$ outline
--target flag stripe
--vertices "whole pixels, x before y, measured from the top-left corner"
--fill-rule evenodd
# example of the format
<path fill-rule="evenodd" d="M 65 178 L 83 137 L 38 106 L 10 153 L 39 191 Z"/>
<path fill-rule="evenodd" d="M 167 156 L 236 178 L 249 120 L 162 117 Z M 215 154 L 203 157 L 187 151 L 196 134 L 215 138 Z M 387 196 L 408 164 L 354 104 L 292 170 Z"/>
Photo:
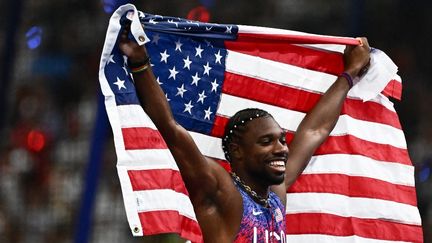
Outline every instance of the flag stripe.
<path fill-rule="evenodd" d="M 169 210 L 176 210 L 183 215 L 191 219 L 197 220 L 196 219 L 192 205 L 190 200 L 185 194 L 176 192 L 170 189 L 154 189 L 156 190 L 134 191 L 136 198 L 137 208 L 138 212 L 158 211 Z"/>
<path fill-rule="evenodd" d="M 143 229 L 144 234 L 146 235 L 161 234 L 169 232 L 177 232 L 181 237 L 186 238 L 194 242 L 202 242 L 201 231 L 197 221 L 184 216 L 173 210 L 166 210 L 162 211 L 156 211 L 140 212 L 138 213 Z"/>
<path fill-rule="evenodd" d="M 343 217 L 331 214 L 317 213 L 302 213 L 298 214 L 291 214 L 286 216 L 287 223 L 287 234 L 318 234 L 338 236 L 350 236 L 354 235 L 367 238 L 373 238 L 382 240 L 395 241 L 420 242 L 419 237 L 422 233 L 421 226 L 403 224 L 379 219 L 364 219 L 353 217 Z M 380 230 L 376 230 L 378 224 Z M 291 241 L 294 242 L 300 242 L 298 241 Z"/>
<path fill-rule="evenodd" d="M 397 147 L 387 144 L 382 144 L 361 139 L 351 135 L 342 135 L 340 136 L 330 136 L 317 150 L 314 154 L 324 154 L 328 153 L 332 154 L 336 153 L 349 154 L 357 154 L 366 156 L 376 160 L 385 161 L 404 164 L 411 165 L 407 149 Z M 222 137 L 223 135 L 223 129 L 229 118 L 218 116 L 215 121 L 215 125 L 212 131 L 212 135 Z M 224 158 L 217 150 L 211 156 L 217 158 Z M 292 140 L 294 136 L 293 132 L 287 134 L 287 140 L 288 142 Z"/>
<path fill-rule="evenodd" d="M 145 127 L 131 127 L 129 128 L 122 128 L 122 132 L 124 140 L 125 149 L 129 150 L 138 149 L 158 149 L 156 148 L 163 149 L 168 147 L 158 131 L 151 128 Z"/>
<path fill-rule="evenodd" d="M 396 80 L 391 80 L 387 85 L 383 91 L 384 94 L 390 96 L 391 96 L 399 100 L 401 100 L 402 94 L 402 84 L 400 81 Z"/>
<path fill-rule="evenodd" d="M 411 165 L 407 150 L 399 148 L 386 144 L 380 144 L 360 139 L 350 135 L 345 135 L 341 136 L 331 136 L 319 147 L 315 153 L 315 155 L 329 154 L 354 154 L 363 155 L 379 161 L 384 161 L 392 163 L 398 163 L 407 165 Z M 219 138 L 197 133 L 190 132 L 201 151 L 207 156 L 219 159 L 225 159 L 221 146 L 221 139 Z M 152 137 L 156 131 L 146 128 L 135 128 L 131 129 L 122 129 L 124 137 L 137 137 L 137 139 L 129 139 L 124 141 L 127 148 L 140 149 L 149 148 L 148 144 L 143 143 L 144 139 L 138 139 L 149 135 L 146 133 L 149 132 Z M 287 141 L 290 142 L 294 136 L 293 133 L 287 133 Z M 157 143 L 159 149 L 167 148 L 165 143 Z M 150 138 L 151 141 L 159 141 L 155 135 L 156 138 Z M 133 135 L 125 134 L 129 132 L 133 133 Z"/>
<path fill-rule="evenodd" d="M 421 220 L 416 207 L 406 204 L 377 199 L 349 197 L 343 195 L 327 193 L 287 193 L 287 205 L 286 210 L 287 214 L 306 213 L 326 213 L 333 214 L 345 217 L 351 217 L 377 219 L 387 219 L 385 220 L 408 224 L 421 225 Z"/>
<path fill-rule="evenodd" d="M 320 94 L 297 89 L 292 87 L 285 86 L 274 83 L 268 82 L 245 76 L 227 72 L 224 79 L 223 92 L 227 94 L 281 107 L 302 112 L 307 112 L 317 103 L 321 96 Z M 396 113 L 375 102 L 366 102 L 356 99 L 346 99 L 345 103 L 340 114 L 346 114 L 354 118 L 363 120 L 385 124 L 401 129 L 401 127 Z M 243 89 L 246 85 L 249 89 Z"/>
<path fill-rule="evenodd" d="M 346 115 L 341 115 L 336 125 L 330 134 L 331 135 L 352 135 L 361 139 L 382 144 L 389 144 L 396 147 L 402 148 L 406 148 L 406 142 L 402 130 L 383 124 L 359 120 L 350 117 Z M 305 115 L 305 113 L 285 109 L 278 107 L 244 99 L 237 97 L 223 94 L 221 98 L 217 113 L 222 116 L 229 117 L 233 116 L 238 110 L 253 107 L 259 108 L 268 111 L 283 128 L 291 131 L 295 131 Z"/>
<path fill-rule="evenodd" d="M 415 206 L 417 205 L 415 188 L 411 186 L 396 185 L 380 180 L 363 177 L 338 174 L 302 174 L 289 189 L 288 193 L 301 193 L 306 192 L 329 193 L 339 194 L 351 197 L 355 197 L 374 198 L 398 202 Z"/>
<path fill-rule="evenodd" d="M 346 154 L 329 154 L 325 155 L 313 156 L 309 164 L 305 169 L 303 174 L 325 174 L 329 173 L 334 174 L 342 174 L 352 176 L 359 176 L 379 180 L 398 185 L 405 186 L 414 186 L 414 179 L 413 175 L 414 171 L 414 166 L 375 160 L 363 156 Z M 135 157 L 136 161 L 123 162 L 118 165 L 125 166 L 133 166 L 134 170 L 150 170 L 157 169 L 178 170 L 173 158 L 161 157 L 161 155 L 167 151 L 154 149 L 156 150 L 134 150 L 126 151 L 129 157 Z M 205 154 L 206 156 L 218 159 L 208 154 Z"/>
<path fill-rule="evenodd" d="M 313 156 L 307 167 L 305 169 L 303 173 L 306 174 L 312 174 L 333 173 L 365 177 L 383 181 L 404 186 L 410 186 L 414 187 L 415 183 L 414 178 L 414 167 L 411 165 L 406 165 L 383 161 L 374 160 L 365 156 L 348 154 L 323 154 L 321 155 Z"/>
<path fill-rule="evenodd" d="M 131 181 L 132 187 L 134 191 L 146 190 L 167 189 L 171 189 L 182 194 L 189 195 L 186 189 L 180 173 L 178 170 L 164 169 L 151 169 L 149 170 L 128 170 L 128 174 Z M 163 179 L 165 178 L 170 178 L 170 180 Z"/>
<path fill-rule="evenodd" d="M 236 41 L 226 41 L 225 45 L 228 50 L 237 52 L 270 60 L 297 66 L 316 71 L 328 73 L 329 74 L 338 75 L 343 72 L 344 68 L 343 58 L 341 53 L 320 50 L 305 46 L 295 45 L 288 42 L 284 42 L 276 41 L 272 42 L 265 39 L 253 38 L 239 36 Z"/>

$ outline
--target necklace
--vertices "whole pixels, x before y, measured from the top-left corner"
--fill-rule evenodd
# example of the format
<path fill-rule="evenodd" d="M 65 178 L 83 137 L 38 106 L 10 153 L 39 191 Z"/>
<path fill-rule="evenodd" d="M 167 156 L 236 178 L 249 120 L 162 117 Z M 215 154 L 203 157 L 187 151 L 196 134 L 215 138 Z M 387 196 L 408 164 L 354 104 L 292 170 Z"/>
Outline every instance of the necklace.
<path fill-rule="evenodd" d="M 255 191 L 251 189 L 251 187 L 247 185 L 233 172 L 230 173 L 235 182 L 245 190 L 254 200 L 258 202 L 265 207 L 268 207 L 269 203 L 269 200 L 270 199 L 259 196 Z"/>

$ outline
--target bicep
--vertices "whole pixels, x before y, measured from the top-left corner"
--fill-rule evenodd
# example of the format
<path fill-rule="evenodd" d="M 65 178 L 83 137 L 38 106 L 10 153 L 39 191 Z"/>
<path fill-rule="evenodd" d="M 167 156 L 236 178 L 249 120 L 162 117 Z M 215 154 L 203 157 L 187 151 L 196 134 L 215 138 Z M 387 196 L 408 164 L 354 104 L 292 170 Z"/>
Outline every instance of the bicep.
<path fill-rule="evenodd" d="M 315 131 L 301 131 L 303 132 L 296 133 L 294 138 L 290 145 L 289 144 L 290 152 L 289 157 L 287 162 L 286 173 L 286 185 L 288 189 L 292 185 L 297 178 L 303 171 L 306 167 L 312 156 L 315 152 L 318 147 L 320 146 L 327 136 Z"/>
<path fill-rule="evenodd" d="M 180 170 L 183 179 L 190 194 L 194 194 L 198 193 L 205 194 L 216 190 L 218 185 L 216 172 L 212 163 L 216 163 L 202 154 L 197 145 L 187 130 L 175 123 L 169 134 L 165 134 L 164 137 L 169 149 L 173 156 Z"/>

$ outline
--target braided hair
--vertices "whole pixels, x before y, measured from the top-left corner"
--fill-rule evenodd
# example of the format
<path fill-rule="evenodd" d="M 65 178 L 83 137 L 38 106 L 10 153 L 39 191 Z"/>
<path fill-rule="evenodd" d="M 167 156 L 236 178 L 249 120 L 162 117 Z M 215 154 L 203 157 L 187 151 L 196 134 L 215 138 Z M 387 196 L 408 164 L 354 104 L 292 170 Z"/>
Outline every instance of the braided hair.
<path fill-rule="evenodd" d="M 225 129 L 222 141 L 222 147 L 225 157 L 231 163 L 231 159 L 229 149 L 229 145 L 234 141 L 238 141 L 245 130 L 246 124 L 256 118 L 265 117 L 272 117 L 268 112 L 257 108 L 249 108 L 238 111 L 234 116 L 232 116 L 229 120 L 225 128 Z"/>

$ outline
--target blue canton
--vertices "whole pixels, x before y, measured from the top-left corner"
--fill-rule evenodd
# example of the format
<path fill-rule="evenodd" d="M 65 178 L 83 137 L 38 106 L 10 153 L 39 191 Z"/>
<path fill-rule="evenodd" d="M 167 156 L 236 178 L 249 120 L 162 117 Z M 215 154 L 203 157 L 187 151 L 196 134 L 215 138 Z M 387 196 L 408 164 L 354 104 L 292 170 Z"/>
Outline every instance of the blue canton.
<path fill-rule="evenodd" d="M 224 25 L 204 23 L 177 18 L 143 14 L 139 17 L 145 27 L 146 39 L 146 47 L 150 57 L 153 71 L 158 82 L 163 90 L 170 105 L 176 121 L 188 130 L 207 134 L 211 132 L 216 111 L 220 100 L 225 69 L 225 59 L 227 52 L 224 46 L 224 40 L 235 39 L 238 28 L 234 25 Z M 105 69 L 105 73 L 112 90 L 115 94 L 117 105 L 139 104 L 130 70 L 127 66 L 127 59 L 116 46 L 113 50 Z"/>

